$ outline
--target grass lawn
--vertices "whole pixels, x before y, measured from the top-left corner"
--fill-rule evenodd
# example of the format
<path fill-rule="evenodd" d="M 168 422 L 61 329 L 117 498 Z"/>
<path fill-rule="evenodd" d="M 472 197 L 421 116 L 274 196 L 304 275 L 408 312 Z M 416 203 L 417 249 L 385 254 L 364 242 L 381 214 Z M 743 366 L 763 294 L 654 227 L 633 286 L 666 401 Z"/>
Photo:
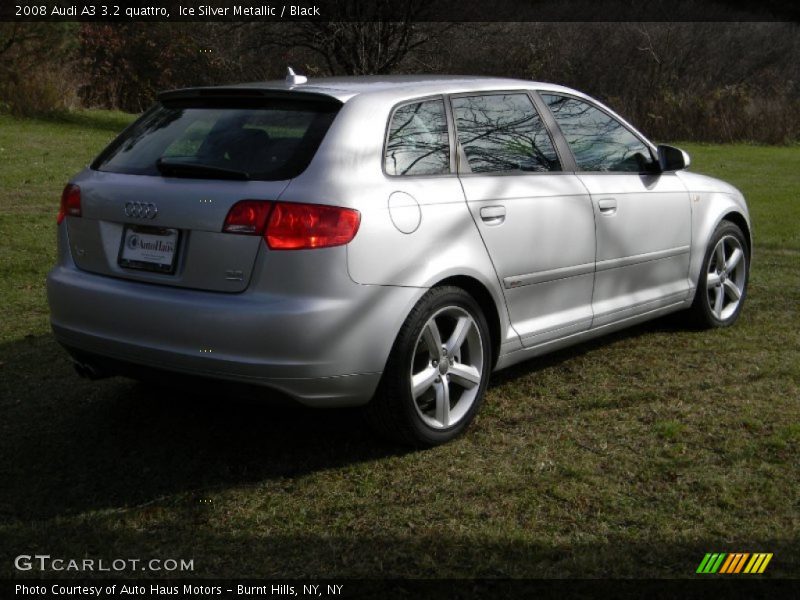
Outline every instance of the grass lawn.
<path fill-rule="evenodd" d="M 756 243 L 749 299 L 739 323 L 731 329 L 701 332 L 686 330 L 676 318 L 661 320 L 512 368 L 494 377 L 482 413 L 466 436 L 445 447 L 413 453 L 372 438 L 354 411 L 279 410 L 152 387 L 119 378 L 92 383 L 78 378 L 49 332 L 43 279 L 55 256 L 55 216 L 61 188 L 130 118 L 120 113 L 85 112 L 64 121 L 18 120 L 0 115 L 0 296 L 4 309 L 0 329 L 0 578 L 13 574 L 12 557 L 22 553 L 81 558 L 194 558 L 194 576 L 393 577 L 691 576 L 706 552 L 774 552 L 766 576 L 800 577 L 800 147 L 684 145 L 693 157 L 692 169 L 726 179 L 743 190 L 751 205 Z"/>

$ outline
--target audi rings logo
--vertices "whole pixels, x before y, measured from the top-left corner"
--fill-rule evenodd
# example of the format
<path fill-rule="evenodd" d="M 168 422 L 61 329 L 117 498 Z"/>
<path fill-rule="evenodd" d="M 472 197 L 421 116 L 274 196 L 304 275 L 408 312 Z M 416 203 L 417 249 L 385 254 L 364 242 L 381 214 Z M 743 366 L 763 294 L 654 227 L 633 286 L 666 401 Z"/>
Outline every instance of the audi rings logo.
<path fill-rule="evenodd" d="M 127 217 L 146 219 L 154 219 L 158 213 L 158 209 L 156 205 L 152 203 L 132 202 L 127 202 L 124 207 L 124 212 Z"/>

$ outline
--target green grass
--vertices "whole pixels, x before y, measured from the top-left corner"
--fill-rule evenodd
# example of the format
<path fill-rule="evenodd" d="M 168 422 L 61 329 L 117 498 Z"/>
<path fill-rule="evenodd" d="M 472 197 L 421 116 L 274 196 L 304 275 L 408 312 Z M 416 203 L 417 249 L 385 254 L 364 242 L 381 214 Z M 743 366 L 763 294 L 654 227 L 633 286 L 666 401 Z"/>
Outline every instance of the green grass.
<path fill-rule="evenodd" d="M 55 219 L 62 189 L 71 176 L 88 164 L 101 149 L 133 119 L 132 115 L 107 111 L 82 111 L 69 114 L 59 120 L 21 120 L 0 114 L 0 297 L 9 310 L 0 328 L 0 343 L 30 334 L 46 332 L 47 326 L 47 309 L 44 297 L 43 277 L 55 258 Z"/>
<path fill-rule="evenodd" d="M 691 170 L 721 178 L 733 184 L 743 191 L 750 205 L 757 250 L 800 251 L 800 146 L 772 147 L 768 146 L 734 145 L 680 144 L 692 157 Z"/>
<path fill-rule="evenodd" d="M 61 188 L 129 119 L 124 115 L 87 111 L 66 122 L 0 119 L 0 293 L 4 308 L 0 342 L 0 576 L 11 575 L 11 557 L 24 552 L 69 557 L 194 558 L 196 576 L 420 577 L 507 576 L 692 576 L 705 552 L 774 551 L 766 576 L 800 576 L 800 514 L 800 238 L 800 148 L 685 145 L 695 161 L 692 169 L 727 179 L 744 191 L 751 204 L 756 242 L 750 297 L 739 324 L 727 330 L 700 332 L 684 329 L 677 319 L 662 320 L 523 364 L 495 376 L 482 412 L 466 436 L 447 446 L 413 453 L 372 438 L 355 411 L 276 410 L 192 391 L 176 392 L 117 379 L 89 382 L 77 378 L 48 331 L 43 277 L 54 258 L 55 213 Z"/>

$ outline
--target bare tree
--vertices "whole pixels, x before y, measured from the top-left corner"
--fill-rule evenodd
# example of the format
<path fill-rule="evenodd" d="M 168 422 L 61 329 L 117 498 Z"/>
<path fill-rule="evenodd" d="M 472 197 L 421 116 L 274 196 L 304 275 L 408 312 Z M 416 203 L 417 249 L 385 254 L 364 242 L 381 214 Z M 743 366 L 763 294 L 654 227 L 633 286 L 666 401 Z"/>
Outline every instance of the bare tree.
<path fill-rule="evenodd" d="M 0 23 L 0 79 L 23 77 L 33 68 L 47 62 L 54 62 L 74 49 L 71 37 L 77 28 L 77 24 L 63 23 Z"/>
<path fill-rule="evenodd" d="M 410 51 L 426 42 L 427 38 L 416 33 L 414 24 L 407 22 L 308 22 L 300 24 L 287 40 L 291 47 L 308 49 L 323 60 L 330 74 L 340 73 L 349 75 L 382 74 L 391 72 Z"/>
<path fill-rule="evenodd" d="M 78 81 L 74 72 L 77 23 L 0 23 L 0 108 L 21 115 L 35 115 L 65 110 L 78 103 L 77 93 Z"/>
<path fill-rule="evenodd" d="M 368 2 L 353 0 L 340 0 L 326 9 L 326 21 L 304 21 L 277 26 L 268 24 L 230 24 L 232 29 L 247 29 L 248 33 L 239 36 L 246 38 L 244 45 L 250 51 L 261 54 L 276 50 L 301 50 L 320 60 L 327 74 L 363 75 L 368 74 L 384 74 L 394 71 L 405 58 L 431 39 L 434 29 L 419 23 L 420 18 L 435 4 L 435 0 L 375 0 Z"/>

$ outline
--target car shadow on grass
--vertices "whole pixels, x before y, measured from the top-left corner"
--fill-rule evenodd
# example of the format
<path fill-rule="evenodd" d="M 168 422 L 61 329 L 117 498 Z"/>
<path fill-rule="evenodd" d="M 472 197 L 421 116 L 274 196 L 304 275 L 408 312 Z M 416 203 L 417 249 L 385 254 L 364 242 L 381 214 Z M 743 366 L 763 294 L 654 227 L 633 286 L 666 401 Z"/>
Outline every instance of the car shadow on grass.
<path fill-rule="evenodd" d="M 77 377 L 67 356 L 50 334 L 19 340 L 0 346 L 0 474 L 6 485 L 0 486 L 0 521 L 41 519 L 78 514 L 90 510 L 136 506 L 174 493 L 198 491 L 281 478 L 292 478 L 330 468 L 404 454 L 410 451 L 374 436 L 358 409 L 317 410 L 296 406 L 264 390 L 262 401 L 230 394 L 229 386 L 183 380 L 169 386 L 146 384 L 123 378 L 90 381 Z M 649 332 L 680 327 L 671 321 L 663 319 L 514 366 L 492 377 L 492 386 L 507 383 L 617 340 Z"/>
<path fill-rule="evenodd" d="M 317 410 L 274 403 L 266 393 L 263 404 L 226 395 L 223 387 L 166 387 L 144 384 L 120 377 L 91 382 L 77 377 L 66 354 L 50 335 L 26 338 L 0 347 L 0 479 L 0 521 L 42 519 L 100 509 L 138 505 L 173 493 L 260 481 L 271 478 L 292 478 L 311 472 L 407 452 L 403 448 L 381 441 L 370 432 L 357 409 Z"/>
<path fill-rule="evenodd" d="M 535 372 L 555 366 L 567 361 L 621 341 L 637 338 L 647 334 L 700 332 L 701 331 L 689 322 L 684 312 L 678 312 L 613 332 L 518 363 L 493 374 L 488 387 L 498 387 L 530 375 Z"/>

